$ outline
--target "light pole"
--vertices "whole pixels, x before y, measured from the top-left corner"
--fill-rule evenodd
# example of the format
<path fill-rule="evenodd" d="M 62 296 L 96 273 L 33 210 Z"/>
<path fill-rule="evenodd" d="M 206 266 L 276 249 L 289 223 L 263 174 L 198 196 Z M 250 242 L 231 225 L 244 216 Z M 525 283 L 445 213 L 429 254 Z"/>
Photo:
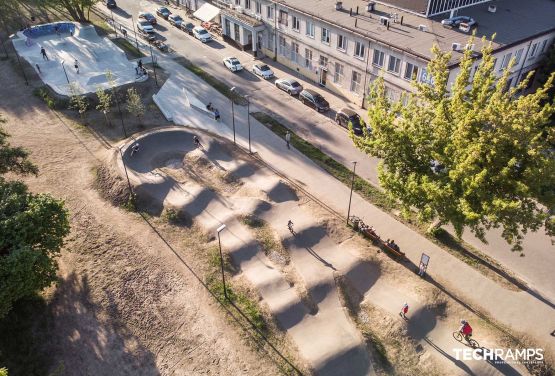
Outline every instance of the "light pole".
<path fill-rule="evenodd" d="M 153 64 L 153 68 L 155 79 L 156 86 L 158 87 L 157 77 L 156 72 L 156 65 L 155 60 L 153 55 L 152 44 L 149 44 L 151 56 L 152 64 Z"/>
<path fill-rule="evenodd" d="M 234 103 L 233 99 L 231 99 L 232 109 L 232 117 L 233 135 L 233 140 L 235 146 L 236 144 L 236 140 L 235 123 L 234 107 Z M 232 87 L 230 91 L 235 93 L 236 87 Z"/>
<path fill-rule="evenodd" d="M 349 224 L 350 210 L 351 209 L 352 195 L 354 186 L 355 176 L 356 164 L 358 163 L 355 161 L 353 161 L 352 182 L 351 186 L 349 203 L 348 207 L 347 220 L 347 225 Z"/>
<path fill-rule="evenodd" d="M 113 28 L 114 28 L 115 36 L 117 39 L 117 31 L 115 23 L 113 14 L 113 10 L 110 8 L 111 15 Z"/>
<path fill-rule="evenodd" d="M 139 52 L 139 50 L 137 35 L 136 28 L 134 20 L 134 18 L 131 14 L 133 28 L 136 42 L 136 47 Z"/>
<path fill-rule="evenodd" d="M 249 154 L 252 154 L 251 147 L 251 136 L 250 117 L 250 103 L 249 96 L 245 96 L 245 97 L 247 100 L 247 112 L 248 130 L 248 138 Z"/>
<path fill-rule="evenodd" d="M 70 84 L 70 82 L 67 75 L 67 72 L 66 72 L 64 64 L 66 62 L 63 60 L 62 59 L 61 63 L 66 79 L 68 84 Z"/>
<path fill-rule="evenodd" d="M 221 226 L 217 228 L 217 232 L 219 248 L 220 255 L 221 269 L 222 278 L 224 293 L 226 300 L 229 300 L 227 293 L 226 282 L 225 284 L 224 264 L 223 255 L 221 245 L 220 236 L 220 232 L 224 230 L 226 227 L 225 223 L 221 225 Z"/>

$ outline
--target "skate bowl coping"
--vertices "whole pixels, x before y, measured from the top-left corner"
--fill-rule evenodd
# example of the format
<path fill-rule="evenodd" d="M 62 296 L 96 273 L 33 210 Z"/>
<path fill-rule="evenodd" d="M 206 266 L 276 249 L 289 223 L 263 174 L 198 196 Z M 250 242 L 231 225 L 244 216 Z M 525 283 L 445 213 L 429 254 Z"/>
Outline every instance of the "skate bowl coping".
<path fill-rule="evenodd" d="M 24 30 L 23 33 L 26 37 L 31 38 L 35 38 L 46 35 L 51 34 L 56 34 L 56 27 L 59 33 L 75 33 L 75 25 L 70 22 L 58 22 L 56 23 L 52 23 L 33 26 Z"/>

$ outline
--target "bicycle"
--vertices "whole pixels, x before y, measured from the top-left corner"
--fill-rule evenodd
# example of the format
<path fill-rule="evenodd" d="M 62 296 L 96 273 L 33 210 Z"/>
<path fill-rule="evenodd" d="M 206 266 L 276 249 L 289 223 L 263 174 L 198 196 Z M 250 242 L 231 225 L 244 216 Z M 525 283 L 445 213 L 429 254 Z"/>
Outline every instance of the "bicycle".
<path fill-rule="evenodd" d="M 463 338 L 468 344 L 468 345 L 474 348 L 479 348 L 479 345 L 477 341 L 471 338 L 467 340 L 464 336 L 460 331 L 456 331 L 452 334 L 454 338 L 456 341 L 463 343 Z"/>

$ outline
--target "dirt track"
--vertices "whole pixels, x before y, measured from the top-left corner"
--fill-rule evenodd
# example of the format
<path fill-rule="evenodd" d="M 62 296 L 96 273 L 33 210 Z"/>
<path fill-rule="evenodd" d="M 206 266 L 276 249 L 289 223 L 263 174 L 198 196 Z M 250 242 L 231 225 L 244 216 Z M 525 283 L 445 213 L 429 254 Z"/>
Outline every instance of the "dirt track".
<path fill-rule="evenodd" d="M 99 165 L 106 154 L 105 147 L 85 130 L 77 130 L 66 125 L 25 87 L 8 62 L 1 62 L 0 73 L 2 78 L 0 111 L 8 121 L 4 128 L 12 135 L 11 142 L 32 151 L 31 158 L 40 168 L 40 177 L 25 179 L 33 191 L 47 192 L 65 200 L 71 214 L 72 232 L 60 260 L 61 281 L 49 304 L 52 315 L 48 336 L 51 340 L 43 345 L 50 355 L 52 367 L 64 364 L 65 374 L 129 374 L 138 375 L 175 374 L 270 375 L 279 373 L 274 364 L 248 347 L 238 329 L 231 327 L 222 313 L 198 282 L 165 246 L 141 217 L 113 207 L 104 201 L 92 187 L 95 166 Z M 195 251 L 176 246 L 177 251 L 187 259 L 187 252 Z"/>

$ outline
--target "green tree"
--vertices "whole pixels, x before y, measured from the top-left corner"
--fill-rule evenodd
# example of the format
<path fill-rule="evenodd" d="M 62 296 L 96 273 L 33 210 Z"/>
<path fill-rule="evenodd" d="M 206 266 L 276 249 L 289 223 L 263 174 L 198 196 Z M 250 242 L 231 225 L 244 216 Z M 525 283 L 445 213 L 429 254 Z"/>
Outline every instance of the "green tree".
<path fill-rule="evenodd" d="M 96 109 L 102 112 L 105 116 L 105 118 L 107 125 L 110 125 L 110 120 L 108 114 L 110 113 L 112 104 L 112 95 L 110 92 L 106 91 L 100 87 L 98 87 L 96 92 L 97 98 L 98 96 L 99 103 L 96 107 Z"/>
<path fill-rule="evenodd" d="M 8 376 L 8 369 L 4 367 L 2 368 L 0 368 L 0 376 Z"/>
<path fill-rule="evenodd" d="M 145 113 L 145 106 L 135 88 L 129 88 L 127 91 L 127 109 L 134 117 L 135 115 L 141 124 L 141 119 Z"/>
<path fill-rule="evenodd" d="M 87 97 L 81 94 L 77 85 L 73 82 L 69 84 L 70 93 L 69 108 L 78 111 L 83 123 L 86 123 L 86 112 L 88 109 L 89 105 Z"/>
<path fill-rule="evenodd" d="M 28 152 L 20 147 L 12 147 L 7 140 L 9 135 L 0 128 L 0 175 L 10 172 L 21 174 L 38 174 L 38 168 L 28 160 Z M 4 123 L 5 121 L 0 115 L 0 124 Z"/>
<path fill-rule="evenodd" d="M 537 81 L 540 85 L 544 85 L 548 80 L 552 73 L 555 72 L 555 42 L 549 48 L 544 57 L 541 63 L 536 76 Z M 555 100 L 555 85 L 553 85 L 548 91 L 547 101 L 551 101 L 551 102 Z M 555 126 L 555 113 L 551 118 L 551 122 L 550 126 Z"/>
<path fill-rule="evenodd" d="M 554 128 L 546 130 L 545 125 L 555 110 L 555 105 L 544 100 L 555 78 L 555 73 L 551 74 L 546 83 L 533 94 L 518 96 L 518 92 L 528 83 L 526 79 L 515 88 L 507 90 L 508 79 L 513 62 L 502 72 L 501 77 L 496 76 L 491 44 L 484 40 L 481 61 L 472 75 L 476 61 L 471 50 L 465 52 L 460 63 L 460 71 L 452 86 L 448 87 L 450 53 L 443 52 L 435 45 L 432 50 L 434 57 L 428 66 L 428 71 L 434 79 L 432 84 L 413 82 L 416 94 L 406 94 L 396 103 L 387 98 L 383 77 L 372 82 L 369 98 L 369 118 L 373 132 L 362 137 L 351 136 L 356 146 L 367 153 L 382 159 L 378 169 L 380 183 L 387 193 L 402 204 L 406 213 L 415 208 L 421 221 L 437 221 L 437 225 L 452 224 L 459 238 L 467 227 L 485 243 L 485 230 L 502 227 L 502 236 L 516 250 L 520 250 L 523 233 L 538 230 L 545 224 L 548 235 L 554 235 L 555 221 L 548 210 L 555 208 L 555 158 L 549 144 L 555 140 Z"/>
<path fill-rule="evenodd" d="M 33 3 L 37 4 L 46 8 L 50 8 L 58 13 L 62 13 L 63 14 L 68 13 L 73 20 L 80 22 L 85 22 L 89 20 L 89 16 L 90 10 L 99 0 L 22 0 L 22 2 Z"/>

